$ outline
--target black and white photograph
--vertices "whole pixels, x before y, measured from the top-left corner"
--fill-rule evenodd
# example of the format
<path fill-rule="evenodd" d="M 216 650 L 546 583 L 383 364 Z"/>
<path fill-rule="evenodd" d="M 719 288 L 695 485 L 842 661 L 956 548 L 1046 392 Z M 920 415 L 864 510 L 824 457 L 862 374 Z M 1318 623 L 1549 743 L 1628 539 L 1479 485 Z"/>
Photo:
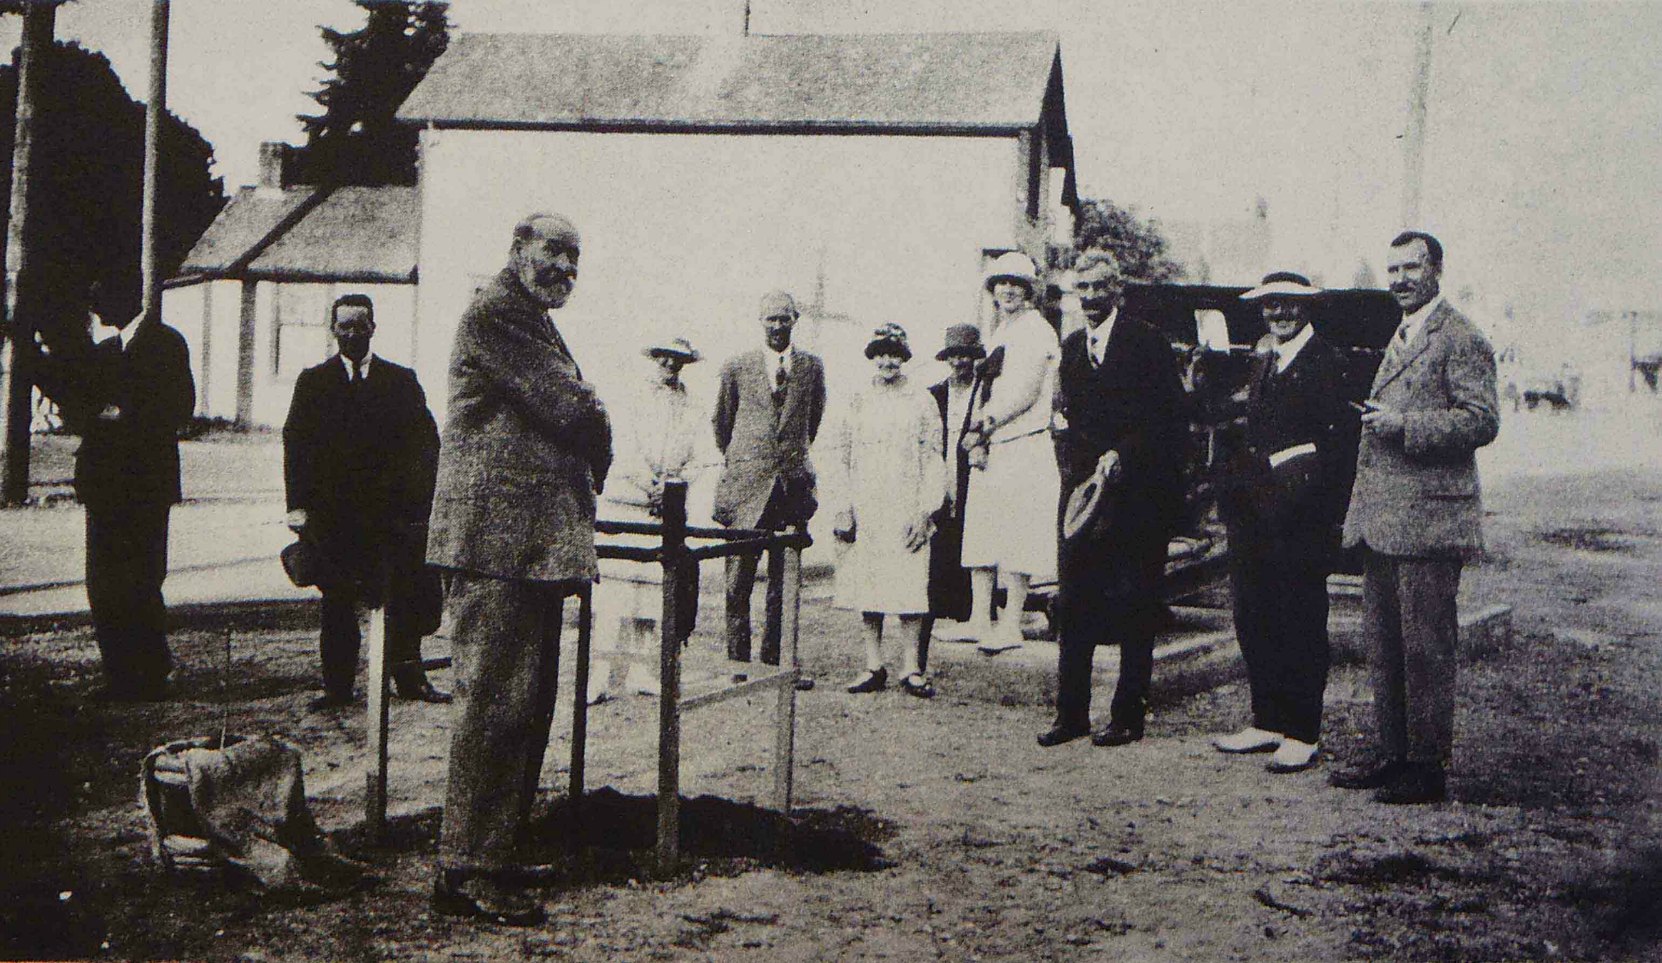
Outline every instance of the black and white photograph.
<path fill-rule="evenodd" d="M 1549 0 L 0 0 L 0 247 L 0 960 L 342 960 L 1657 961 L 1662 949 L 1662 2 Z"/>

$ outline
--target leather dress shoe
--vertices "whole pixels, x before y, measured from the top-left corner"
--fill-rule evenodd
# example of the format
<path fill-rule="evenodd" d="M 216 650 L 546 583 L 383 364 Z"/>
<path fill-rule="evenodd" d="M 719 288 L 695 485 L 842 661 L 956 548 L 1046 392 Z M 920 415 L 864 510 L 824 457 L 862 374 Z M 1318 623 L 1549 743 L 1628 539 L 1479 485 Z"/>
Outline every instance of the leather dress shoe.
<path fill-rule="evenodd" d="M 795 690 L 801 692 L 811 691 L 815 688 L 816 682 L 815 678 L 811 676 L 800 676 L 793 684 Z"/>
<path fill-rule="evenodd" d="M 401 700 L 438 704 L 448 704 L 454 701 L 452 694 L 435 688 L 429 680 L 423 679 L 417 683 L 411 684 L 394 684 L 395 697 Z"/>
<path fill-rule="evenodd" d="M 432 911 L 443 915 L 486 919 L 510 926 L 530 926 L 544 921 L 547 917 L 540 903 L 522 891 L 508 887 L 486 876 L 460 874 L 454 871 L 444 870 L 436 877 L 431 902 Z"/>
<path fill-rule="evenodd" d="M 1142 725 L 1133 727 L 1117 721 L 1111 721 L 1106 725 L 1100 728 L 1092 736 L 1092 743 L 1099 747 L 1113 747 L 1125 745 L 1141 740 L 1144 734 Z"/>
<path fill-rule="evenodd" d="M 850 694 L 873 693 L 886 689 L 888 675 L 886 667 L 880 667 L 875 670 L 866 670 L 845 688 Z"/>
<path fill-rule="evenodd" d="M 1374 760 L 1345 770 L 1335 771 L 1328 779 L 1329 784 L 1337 788 L 1346 789 L 1378 789 L 1394 781 L 1407 766 L 1406 760 L 1394 759 L 1384 761 Z"/>
<path fill-rule="evenodd" d="M 312 711 L 330 711 L 347 707 L 353 705 L 353 700 L 351 694 L 326 693 L 313 699 L 308 705 L 308 709 Z"/>
<path fill-rule="evenodd" d="M 1445 775 L 1441 766 L 1429 763 L 1411 763 L 1406 765 L 1395 779 L 1376 790 L 1373 795 L 1374 801 L 1385 804 L 1425 804 L 1445 801 L 1447 797 Z"/>
<path fill-rule="evenodd" d="M 1088 725 L 1073 725 L 1057 722 L 1048 730 L 1037 736 L 1037 743 L 1042 747 L 1051 747 L 1063 744 L 1088 735 L 1090 731 Z"/>

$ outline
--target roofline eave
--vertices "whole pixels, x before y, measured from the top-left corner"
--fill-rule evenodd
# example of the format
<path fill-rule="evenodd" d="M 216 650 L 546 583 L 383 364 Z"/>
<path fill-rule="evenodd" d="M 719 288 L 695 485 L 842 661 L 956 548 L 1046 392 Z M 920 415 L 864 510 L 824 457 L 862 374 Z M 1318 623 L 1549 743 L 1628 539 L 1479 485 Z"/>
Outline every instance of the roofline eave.
<path fill-rule="evenodd" d="M 1032 129 L 1040 119 L 991 123 L 920 122 L 791 120 L 769 121 L 747 120 L 682 120 L 627 118 L 536 119 L 512 120 L 489 118 L 428 118 L 399 116 L 399 122 L 413 126 L 438 130 L 564 131 L 597 133 L 736 134 L 778 135 L 785 134 L 911 135 L 920 136 L 1014 136 Z"/>

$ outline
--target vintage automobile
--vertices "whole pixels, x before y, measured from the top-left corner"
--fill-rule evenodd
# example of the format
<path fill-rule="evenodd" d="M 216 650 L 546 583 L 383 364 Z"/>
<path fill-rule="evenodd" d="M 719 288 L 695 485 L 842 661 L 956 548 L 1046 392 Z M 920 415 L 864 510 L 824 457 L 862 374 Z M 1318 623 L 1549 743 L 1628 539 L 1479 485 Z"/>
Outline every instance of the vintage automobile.
<path fill-rule="evenodd" d="M 1222 457 L 1234 435 L 1242 429 L 1252 353 L 1267 331 L 1258 307 L 1239 299 L 1246 287 L 1176 284 L 1130 285 L 1122 309 L 1123 316 L 1140 320 L 1165 333 L 1182 365 L 1190 409 L 1190 446 L 1185 473 L 1185 507 L 1182 523 L 1169 548 L 1164 595 L 1169 604 L 1194 596 L 1227 580 L 1228 542 L 1217 513 L 1217 491 Z M 1317 332 L 1345 353 L 1350 365 L 1344 389 L 1347 400 L 1360 401 L 1366 397 L 1384 349 L 1401 320 L 1401 311 L 1387 291 L 1347 289 L 1326 291 L 1313 301 L 1313 323 Z M 1036 585 L 1027 607 L 1049 612 L 1055 601 L 1055 584 Z M 1359 573 L 1359 560 L 1350 554 L 1340 561 L 1340 571 Z"/>

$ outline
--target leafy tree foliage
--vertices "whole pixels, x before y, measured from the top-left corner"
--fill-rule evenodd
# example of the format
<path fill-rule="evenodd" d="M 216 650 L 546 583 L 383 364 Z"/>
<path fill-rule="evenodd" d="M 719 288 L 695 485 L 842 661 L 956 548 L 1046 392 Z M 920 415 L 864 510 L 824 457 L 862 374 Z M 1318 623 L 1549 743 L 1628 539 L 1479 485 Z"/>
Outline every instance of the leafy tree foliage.
<path fill-rule="evenodd" d="M 1082 198 L 1075 223 L 1073 249 L 1055 249 L 1050 256 L 1054 267 L 1068 268 L 1081 252 L 1092 249 L 1105 249 L 1114 254 L 1129 280 L 1151 282 L 1179 281 L 1184 273 L 1183 267 L 1169 256 L 1167 242 L 1155 222 L 1139 219 L 1132 209 L 1121 207 L 1109 200 Z"/>
<path fill-rule="evenodd" d="M 320 114 L 300 116 L 308 139 L 293 157 L 295 176 L 299 182 L 368 185 L 416 183 L 417 131 L 395 121 L 396 111 L 448 44 L 447 2 L 388 2 L 384 0 L 354 0 L 368 13 L 365 26 L 348 34 L 324 27 L 321 33 L 335 55 L 332 62 L 319 65 L 332 74 L 312 96 L 323 109 Z"/>
<path fill-rule="evenodd" d="M 61 41 L 42 60 L 45 72 L 33 130 L 29 226 L 31 294 L 42 333 L 54 348 L 85 336 L 85 309 L 93 282 L 100 288 L 100 314 L 124 322 L 138 313 L 142 301 L 141 248 L 145 108 L 130 97 L 104 55 Z M 222 180 L 211 175 L 212 146 L 190 125 L 168 112 L 161 128 L 157 236 L 158 273 L 170 276 L 226 202 Z M 14 62 L 0 66 L 0 238 L 9 215 L 18 73 Z"/>

